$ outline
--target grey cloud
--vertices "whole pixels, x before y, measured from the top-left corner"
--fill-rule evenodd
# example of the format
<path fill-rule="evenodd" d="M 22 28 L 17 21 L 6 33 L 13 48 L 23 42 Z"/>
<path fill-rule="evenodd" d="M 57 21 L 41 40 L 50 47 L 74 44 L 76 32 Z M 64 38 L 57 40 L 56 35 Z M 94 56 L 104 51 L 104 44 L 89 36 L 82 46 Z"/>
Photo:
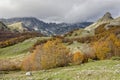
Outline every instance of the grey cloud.
<path fill-rule="evenodd" d="M 116 17 L 120 15 L 120 8 L 119 3 L 120 5 L 120 0 L 2 0 L 0 4 L 0 16 L 3 17 L 7 18 L 12 17 L 25 17 L 23 16 L 30 17 L 28 16 L 36 17 L 45 21 L 50 22 L 66 22 L 70 23 L 86 21 L 93 21 L 100 17 L 101 16 L 106 12 L 108 11 L 110 12 Z"/>

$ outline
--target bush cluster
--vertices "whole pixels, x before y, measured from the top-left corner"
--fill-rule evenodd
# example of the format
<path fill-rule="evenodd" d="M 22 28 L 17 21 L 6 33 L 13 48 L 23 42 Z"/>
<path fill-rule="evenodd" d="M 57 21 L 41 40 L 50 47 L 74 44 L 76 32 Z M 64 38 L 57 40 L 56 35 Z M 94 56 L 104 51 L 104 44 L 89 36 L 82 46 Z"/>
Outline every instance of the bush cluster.
<path fill-rule="evenodd" d="M 20 70 L 20 64 L 18 64 L 15 62 L 11 61 L 7 59 L 3 59 L 1 60 L 0 58 L 0 71 L 7 71 Z"/>
<path fill-rule="evenodd" d="M 37 46 L 36 48 L 31 55 L 24 60 L 22 64 L 22 70 L 34 70 L 47 69 L 51 68 L 60 67 L 68 65 L 69 61 L 68 58 L 69 60 L 68 55 L 69 57 L 69 51 L 66 47 L 66 46 L 63 45 L 61 40 L 59 39 L 55 39 L 57 40 L 47 41 L 45 44 Z"/>
<path fill-rule="evenodd" d="M 30 38 L 34 37 L 43 36 L 38 33 L 32 32 L 31 33 L 29 32 L 27 33 L 19 33 L 19 35 L 17 36 L 12 37 L 14 38 L 8 38 L 7 40 L 1 41 L 0 42 L 0 48 L 2 48 L 16 44 Z M 16 34 L 15 32 L 14 34 Z M 11 36 L 12 36 L 12 35 L 11 34 Z"/>

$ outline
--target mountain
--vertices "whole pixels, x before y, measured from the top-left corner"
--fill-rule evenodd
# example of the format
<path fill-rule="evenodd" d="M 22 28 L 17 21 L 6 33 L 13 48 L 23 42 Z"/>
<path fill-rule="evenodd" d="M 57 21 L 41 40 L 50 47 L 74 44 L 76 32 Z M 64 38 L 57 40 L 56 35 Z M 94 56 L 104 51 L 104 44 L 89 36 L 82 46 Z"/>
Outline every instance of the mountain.
<path fill-rule="evenodd" d="M 45 27 L 47 27 L 47 24 L 35 18 L 31 17 L 24 17 L 22 18 L 14 18 L 4 19 L 0 19 L 0 21 L 4 22 L 6 25 L 17 24 L 15 23 L 21 22 L 21 23 L 25 25 L 23 26 L 30 28 L 28 29 L 33 29 L 33 30 L 41 32 L 45 34 L 47 32 L 43 32 L 47 30 L 45 30 Z"/>
<path fill-rule="evenodd" d="M 94 31 L 99 25 L 111 22 L 113 19 L 111 15 L 112 14 L 108 12 L 106 13 L 105 14 L 105 15 L 97 21 L 91 25 L 85 28 L 85 30 L 91 31 L 95 32 Z"/>
<path fill-rule="evenodd" d="M 18 23 L 14 23 L 10 25 L 8 25 L 8 27 L 11 31 L 16 32 L 23 32 L 32 31 L 34 30 L 30 29 L 27 27 L 21 22 L 16 22 Z"/>
<path fill-rule="evenodd" d="M 93 22 L 83 22 L 81 23 L 75 23 L 73 24 L 61 23 L 60 24 L 50 23 L 48 28 L 47 29 L 51 31 L 53 33 L 57 35 L 58 34 L 63 34 L 76 29 L 83 28 L 91 24 Z"/>
<path fill-rule="evenodd" d="M 83 28 L 91 24 L 93 22 L 84 22 L 71 24 L 63 23 L 58 24 L 54 23 L 46 23 L 36 18 L 32 17 L 25 17 L 21 18 L 14 18 L 4 19 L 0 19 L 0 21 L 4 22 L 6 25 L 16 24 L 16 23 L 20 22 L 26 26 L 24 27 L 26 27 L 33 30 L 40 32 L 43 34 L 48 35 L 60 35 L 68 32 L 75 29 L 82 28 Z"/>
<path fill-rule="evenodd" d="M 98 22 L 108 22 L 112 20 L 113 20 L 113 19 L 110 12 L 106 12 L 103 17 L 98 20 Z"/>
<path fill-rule="evenodd" d="M 95 34 L 98 33 L 96 34 L 100 33 L 98 34 L 105 32 L 103 33 L 107 32 L 105 33 L 109 32 L 109 33 L 113 31 L 114 32 L 118 34 L 120 34 L 120 28 L 119 30 L 120 24 L 120 17 L 119 17 L 115 19 L 112 19 L 114 18 L 110 15 L 112 14 L 108 12 L 104 14 L 104 16 L 99 19 L 94 23 L 90 25 L 83 29 L 74 30 L 70 32 L 69 31 L 66 35 L 65 33 L 65 37 L 84 37 L 97 35 Z"/>

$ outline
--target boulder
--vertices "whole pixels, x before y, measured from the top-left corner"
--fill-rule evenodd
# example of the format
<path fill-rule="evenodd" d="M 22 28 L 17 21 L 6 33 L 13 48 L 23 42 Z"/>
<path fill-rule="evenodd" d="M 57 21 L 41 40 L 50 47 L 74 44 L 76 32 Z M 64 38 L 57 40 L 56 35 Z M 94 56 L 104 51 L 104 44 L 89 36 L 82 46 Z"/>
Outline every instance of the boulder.
<path fill-rule="evenodd" d="M 32 76 L 32 72 L 26 72 L 26 76 Z"/>

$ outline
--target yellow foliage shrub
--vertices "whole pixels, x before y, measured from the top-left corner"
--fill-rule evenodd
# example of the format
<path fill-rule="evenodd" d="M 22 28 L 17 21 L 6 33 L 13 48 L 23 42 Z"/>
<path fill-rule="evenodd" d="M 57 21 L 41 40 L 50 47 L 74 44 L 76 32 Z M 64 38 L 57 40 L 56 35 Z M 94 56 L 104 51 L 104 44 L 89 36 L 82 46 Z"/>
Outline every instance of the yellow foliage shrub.
<path fill-rule="evenodd" d="M 111 58 L 113 56 L 120 56 L 120 38 L 119 40 L 115 34 L 111 34 L 104 40 L 98 41 L 93 43 L 92 45 L 96 56 L 98 59 L 102 59 Z"/>
<path fill-rule="evenodd" d="M 115 56 L 120 56 L 120 39 L 118 38 L 117 37 L 115 34 L 110 34 L 110 35 L 107 39 L 108 42 L 109 40 L 109 46 L 111 55 L 110 53 L 110 57 Z"/>
<path fill-rule="evenodd" d="M 106 59 L 107 55 L 110 51 L 108 42 L 106 41 L 97 41 L 99 42 L 94 42 L 93 47 L 96 57 L 101 60 Z"/>

